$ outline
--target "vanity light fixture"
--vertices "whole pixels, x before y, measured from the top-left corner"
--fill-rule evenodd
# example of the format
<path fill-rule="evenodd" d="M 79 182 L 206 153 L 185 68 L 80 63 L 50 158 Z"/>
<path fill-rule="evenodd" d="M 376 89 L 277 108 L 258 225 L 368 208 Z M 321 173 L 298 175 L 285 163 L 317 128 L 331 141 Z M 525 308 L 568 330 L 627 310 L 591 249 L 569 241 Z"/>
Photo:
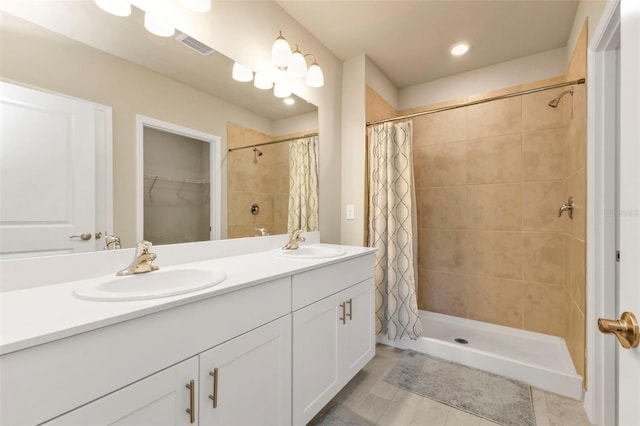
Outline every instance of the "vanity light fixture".
<path fill-rule="evenodd" d="M 186 8 L 194 12 L 203 13 L 208 12 L 211 7 L 211 0 L 179 0 L 180 3 Z"/>
<path fill-rule="evenodd" d="M 237 62 L 234 62 L 232 73 L 232 78 L 237 81 L 244 82 L 248 82 L 253 80 L 253 71 L 246 66 Z"/>
<path fill-rule="evenodd" d="M 266 90 L 273 88 L 274 83 L 268 75 L 256 72 L 254 80 L 254 86 L 259 89 Z"/>
<path fill-rule="evenodd" d="M 276 83 L 274 86 L 274 96 L 278 97 L 279 98 L 287 98 L 287 97 L 291 96 L 292 92 L 291 91 L 285 84 L 281 83 Z"/>
<path fill-rule="evenodd" d="M 295 102 L 296 101 L 292 98 L 289 97 L 284 99 L 284 103 L 288 105 L 293 105 Z"/>
<path fill-rule="evenodd" d="M 131 5 L 128 0 L 94 0 L 97 6 L 103 10 L 109 13 L 117 16 L 124 17 L 131 15 Z"/>
<path fill-rule="evenodd" d="M 296 44 L 293 53 L 290 46 L 283 36 L 281 30 L 272 47 L 271 63 L 281 71 L 286 71 L 290 76 L 298 78 L 305 78 L 305 84 L 310 87 L 322 87 L 324 84 L 324 77 L 321 69 L 314 55 L 310 54 L 303 54 Z M 313 59 L 312 65 L 307 68 L 306 57 L 310 55 Z"/>
<path fill-rule="evenodd" d="M 272 47 L 272 51 L 271 60 L 273 65 L 281 69 L 286 69 L 287 65 L 288 67 L 290 57 L 292 53 L 290 46 L 286 40 L 282 35 L 281 30 L 279 34 Z"/>
<path fill-rule="evenodd" d="M 162 37 L 170 37 L 174 35 L 175 31 L 174 27 L 173 27 L 165 22 L 158 16 L 148 12 L 145 12 L 144 25 L 147 30 L 153 34 Z"/>
<path fill-rule="evenodd" d="M 299 50 L 297 45 L 295 45 L 295 48 L 290 57 L 287 68 L 287 72 L 292 76 L 297 78 L 301 77 L 305 77 L 307 73 L 307 66 L 305 58 L 303 54 Z"/>
<path fill-rule="evenodd" d="M 460 56 L 466 54 L 469 49 L 469 44 L 464 42 L 460 42 L 455 44 L 450 48 L 450 53 L 454 56 Z"/>

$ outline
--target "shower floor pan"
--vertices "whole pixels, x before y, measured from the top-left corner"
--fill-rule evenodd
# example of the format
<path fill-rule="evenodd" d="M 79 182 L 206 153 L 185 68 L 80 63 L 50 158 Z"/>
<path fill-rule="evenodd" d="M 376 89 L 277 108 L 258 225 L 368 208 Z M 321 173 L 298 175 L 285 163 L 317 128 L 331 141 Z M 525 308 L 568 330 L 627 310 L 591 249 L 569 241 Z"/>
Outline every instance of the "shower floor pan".
<path fill-rule="evenodd" d="M 582 377 L 576 373 L 564 339 L 558 337 L 430 312 L 419 311 L 424 335 L 416 340 L 389 341 L 386 337 L 378 336 L 378 342 L 390 346 L 417 351 L 524 382 L 532 386 L 578 400 L 583 400 Z M 461 339 L 469 343 L 457 343 L 455 339 Z"/>

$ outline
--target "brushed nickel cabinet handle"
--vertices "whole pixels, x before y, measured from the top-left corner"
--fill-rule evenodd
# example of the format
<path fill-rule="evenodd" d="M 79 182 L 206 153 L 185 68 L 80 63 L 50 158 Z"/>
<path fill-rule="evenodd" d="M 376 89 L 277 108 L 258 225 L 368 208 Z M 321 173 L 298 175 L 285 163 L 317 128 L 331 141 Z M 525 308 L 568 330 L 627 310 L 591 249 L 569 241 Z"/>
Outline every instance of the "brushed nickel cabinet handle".
<path fill-rule="evenodd" d="M 187 408 L 186 411 L 190 416 L 190 423 L 195 423 L 195 382 L 194 380 L 190 380 L 190 381 L 186 386 L 187 390 L 188 388 L 190 392 L 190 408 Z"/>
<path fill-rule="evenodd" d="M 212 393 L 209 397 L 213 402 L 212 401 L 212 406 L 214 409 L 217 408 L 218 400 L 218 368 L 213 368 L 215 369 L 208 374 L 212 376 L 213 376 L 213 386 Z"/>
<path fill-rule="evenodd" d="M 349 320 L 352 320 L 352 300 L 351 298 L 346 302 L 349 306 L 349 313 L 347 315 L 349 318 Z"/>
<path fill-rule="evenodd" d="M 342 317 L 339 318 L 339 320 L 341 320 L 343 324 L 346 324 L 346 303 L 342 303 L 339 305 L 342 309 Z"/>

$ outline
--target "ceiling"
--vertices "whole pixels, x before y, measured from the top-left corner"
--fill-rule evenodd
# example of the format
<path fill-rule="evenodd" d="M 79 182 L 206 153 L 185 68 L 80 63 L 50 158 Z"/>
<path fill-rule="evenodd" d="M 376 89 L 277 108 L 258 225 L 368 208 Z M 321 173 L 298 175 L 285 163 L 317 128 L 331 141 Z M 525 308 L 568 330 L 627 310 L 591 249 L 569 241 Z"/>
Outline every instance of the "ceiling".
<path fill-rule="evenodd" d="M 278 4 L 343 61 L 365 53 L 398 89 L 565 46 L 569 36 L 578 4 L 577 0 L 386 0 L 275 0 Z M 449 48 L 458 41 L 467 41 L 472 49 L 464 56 L 454 57 L 449 54 Z"/>

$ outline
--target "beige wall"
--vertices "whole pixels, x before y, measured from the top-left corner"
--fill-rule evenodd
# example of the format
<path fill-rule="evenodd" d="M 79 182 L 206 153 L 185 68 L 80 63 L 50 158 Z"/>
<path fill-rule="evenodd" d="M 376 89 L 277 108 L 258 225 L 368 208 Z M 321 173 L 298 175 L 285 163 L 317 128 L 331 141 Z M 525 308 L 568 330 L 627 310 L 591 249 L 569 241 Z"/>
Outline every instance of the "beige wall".
<path fill-rule="evenodd" d="M 287 222 L 289 195 L 289 143 L 279 143 L 259 147 L 263 155 L 256 158 L 252 149 L 246 149 L 229 152 L 227 158 L 229 170 L 227 200 L 229 209 L 228 230 L 228 238 L 256 236 L 256 228 L 266 228 L 270 235 L 282 234 L 287 232 Z M 274 140 L 273 136 L 228 122 L 227 131 L 227 136 L 229 148 L 233 148 L 261 143 Z M 250 206 L 255 203 L 259 205 L 260 211 L 256 216 L 250 212 Z"/>

